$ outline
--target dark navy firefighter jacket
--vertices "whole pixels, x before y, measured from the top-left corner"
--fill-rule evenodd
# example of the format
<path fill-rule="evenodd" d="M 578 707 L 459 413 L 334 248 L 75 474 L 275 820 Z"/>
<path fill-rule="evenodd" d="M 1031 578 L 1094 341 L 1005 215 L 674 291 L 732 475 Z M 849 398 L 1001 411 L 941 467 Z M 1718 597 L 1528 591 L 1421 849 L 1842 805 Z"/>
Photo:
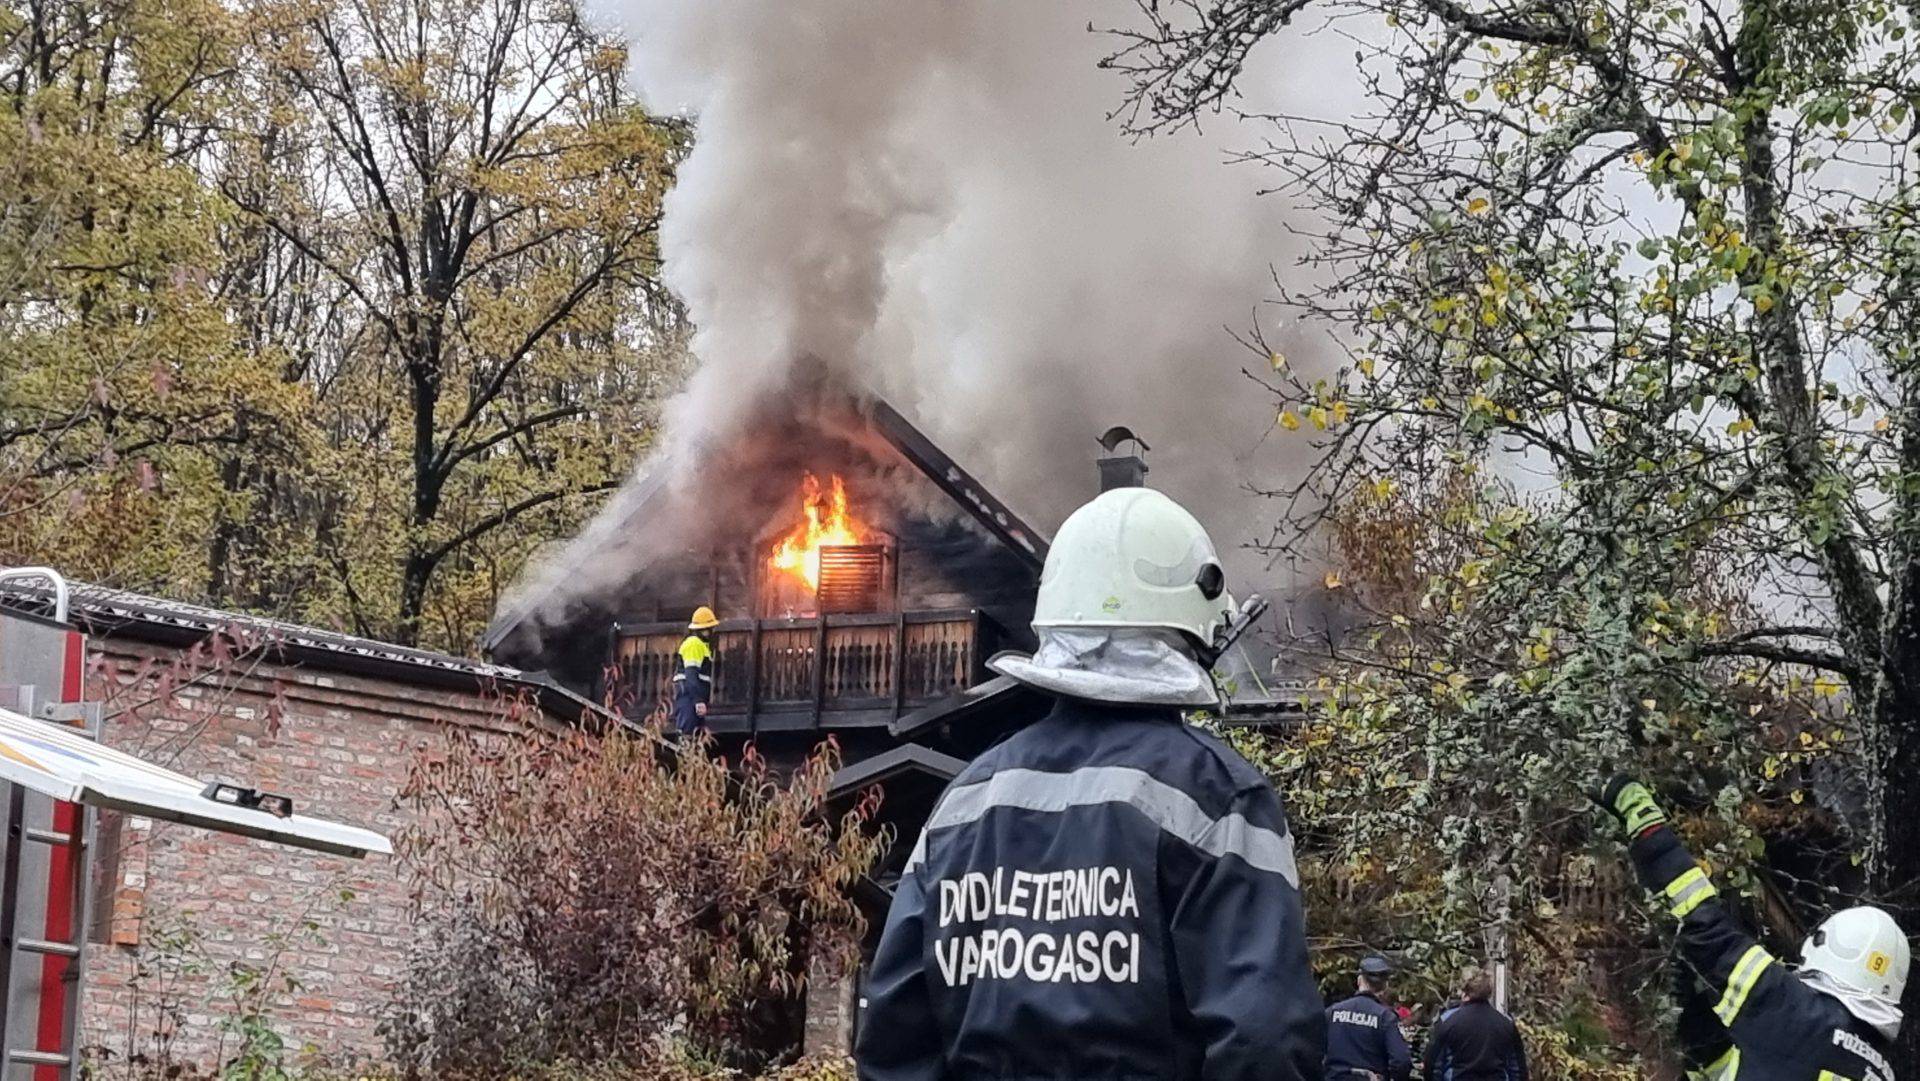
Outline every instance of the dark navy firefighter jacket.
<path fill-rule="evenodd" d="M 1886 1041 L 1876 1029 L 1854 1017 L 1838 999 L 1809 986 L 1756 942 L 1718 900 L 1717 889 L 1671 829 L 1661 825 L 1643 833 L 1629 848 L 1642 882 L 1661 894 L 1669 910 L 1680 919 L 1679 962 L 1684 974 L 1680 1031 L 1691 1077 L 1719 1081 L 1895 1081 Z"/>
<path fill-rule="evenodd" d="M 1407 1081 L 1412 1071 L 1412 1056 L 1401 1030 L 1397 1012 L 1370 993 L 1361 992 L 1326 1009 L 1328 1031 L 1325 1077 L 1330 1081 L 1358 1081 L 1371 1075 L 1387 1081 Z"/>
<path fill-rule="evenodd" d="M 1157 1081 L 1301 1081 L 1318 1076 L 1324 1048 L 1323 1018 L 1308 964 L 1292 843 L 1278 799 L 1264 778 L 1237 754 L 1166 709 L 1130 709 L 1065 699 L 1048 716 L 978 757 L 949 787 L 930 818 L 900 880 L 872 967 L 856 1053 L 862 1081 L 940 1081 L 944 1079 L 1153 1079 Z"/>
<path fill-rule="evenodd" d="M 696 634 L 689 634 L 677 649 L 678 664 L 672 677 L 673 693 L 671 717 L 676 729 L 682 734 L 691 735 L 705 727 L 707 721 L 698 714 L 697 705 L 709 702 L 711 693 L 712 649 L 706 640 Z"/>

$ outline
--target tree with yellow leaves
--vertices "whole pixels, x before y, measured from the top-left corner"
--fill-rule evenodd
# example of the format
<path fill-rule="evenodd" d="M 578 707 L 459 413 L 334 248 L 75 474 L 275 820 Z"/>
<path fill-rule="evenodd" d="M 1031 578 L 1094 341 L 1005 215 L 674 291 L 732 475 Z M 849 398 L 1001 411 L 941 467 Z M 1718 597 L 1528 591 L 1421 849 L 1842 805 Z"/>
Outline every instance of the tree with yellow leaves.
<path fill-rule="evenodd" d="M 217 143 L 228 77 L 241 49 L 233 21 L 221 5 L 200 0 L 159 0 L 136 6 L 79 1 L 0 9 L 0 556 L 55 559 L 77 576 L 174 586 L 199 580 L 204 548 L 190 539 L 221 514 L 214 475 L 233 455 L 269 456 L 285 448 L 277 436 L 307 405 L 305 389 L 281 379 L 275 359 L 248 351 L 211 280 L 223 262 L 218 230 L 232 210 L 202 182 L 201 163 Z"/>
<path fill-rule="evenodd" d="M 1834 0 L 1193 0 L 1145 4 L 1107 64 L 1132 80 L 1124 116 L 1137 132 L 1159 131 L 1233 105 L 1248 52 L 1273 37 L 1336 19 L 1373 108 L 1328 124 L 1275 115 L 1271 144 L 1247 156 L 1276 169 L 1328 222 L 1300 279 L 1315 283 L 1281 298 L 1351 348 L 1349 364 L 1317 383 L 1289 369 L 1268 376 L 1283 416 L 1331 421 L 1301 428 L 1321 467 L 1285 500 L 1283 539 L 1336 537 L 1363 625 L 1344 645 L 1333 730 L 1383 740 L 1355 777 L 1322 777 L 1421 820 L 1458 928 L 1496 920 L 1538 930 L 1568 892 L 1560 854 L 1577 852 L 1584 812 L 1574 782 L 1615 761 L 1642 763 L 1685 800 L 1689 827 L 1788 949 L 1803 918 L 1864 896 L 1920 920 L 1920 454 L 1920 370 L 1914 356 L 1920 287 L 1920 191 L 1912 170 L 1920 133 L 1920 14 L 1910 5 Z"/>
<path fill-rule="evenodd" d="M 658 284 L 657 222 L 688 130 L 644 113 L 622 86 L 624 55 L 565 2 L 246 0 L 133 0 L 129 3 L 30 4 L 0 11 L 0 149 L 0 539 L 0 560 L 51 562 L 84 577 L 451 649 L 468 649 L 505 585 L 542 540 L 569 531 L 624 475 L 651 433 L 652 409 L 676 375 L 681 313 Z"/>
<path fill-rule="evenodd" d="M 533 0 L 387 0 L 353 4 L 266 2 L 249 42 L 261 119 L 236 155 L 246 166 L 220 185 L 238 214 L 261 228 L 255 242 L 305 271 L 327 300 L 329 320 L 267 330 L 276 349 L 302 357 L 316 391 L 315 490 L 326 502 L 315 522 L 313 561 L 326 569 L 325 592 L 307 604 L 397 641 L 465 645 L 532 544 L 578 520 L 585 497 L 616 485 L 637 455 L 680 317 L 659 286 L 656 228 L 685 131 L 642 112 L 622 88 L 624 55 L 587 26 L 576 6 Z"/>

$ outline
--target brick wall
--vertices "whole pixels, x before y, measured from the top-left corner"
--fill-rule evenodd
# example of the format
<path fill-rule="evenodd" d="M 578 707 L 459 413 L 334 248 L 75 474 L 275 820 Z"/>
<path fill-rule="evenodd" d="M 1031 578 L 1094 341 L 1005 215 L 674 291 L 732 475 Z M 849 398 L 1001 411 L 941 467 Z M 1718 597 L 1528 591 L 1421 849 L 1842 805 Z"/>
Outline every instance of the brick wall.
<path fill-rule="evenodd" d="M 803 1039 L 804 1054 L 819 1057 L 849 1056 L 853 1052 L 856 1016 L 858 1009 L 856 974 L 837 970 L 816 960 L 809 969 Z"/>
<path fill-rule="evenodd" d="M 405 884 L 394 861 L 382 856 L 355 861 L 143 818 L 102 813 L 95 855 L 95 887 L 81 1016 L 81 1046 L 114 1062 L 154 1050 L 154 1034 L 175 1020 L 174 1060 L 210 1065 L 236 1045 L 221 1020 L 235 1016 L 236 970 L 272 973 L 261 998 L 272 1026 L 305 1059 L 343 1066 L 380 1056 L 379 1024 L 411 940 Z M 133 642 L 95 640 L 88 697 L 110 702 L 104 741 L 198 778 L 223 779 L 293 796 L 298 811 L 395 834 L 407 823 L 394 802 L 417 750 L 440 739 L 449 726 L 499 727 L 504 723 L 489 697 L 290 667 L 246 665 L 179 691 L 139 711 L 112 715 L 115 706 L 152 696 L 134 677 L 142 664 L 172 660 L 171 650 Z"/>

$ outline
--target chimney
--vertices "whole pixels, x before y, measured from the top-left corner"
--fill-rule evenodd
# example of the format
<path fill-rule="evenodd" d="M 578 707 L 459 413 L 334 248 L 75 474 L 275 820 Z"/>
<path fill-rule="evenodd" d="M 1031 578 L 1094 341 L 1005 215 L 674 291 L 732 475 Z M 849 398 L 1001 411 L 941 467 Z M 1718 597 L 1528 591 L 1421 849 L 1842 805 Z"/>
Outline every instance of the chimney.
<path fill-rule="evenodd" d="M 1128 487 L 1144 487 L 1148 469 L 1142 454 L 1151 448 L 1127 427 L 1115 426 L 1106 431 L 1098 440 L 1107 454 L 1098 460 L 1101 492 Z M 1120 453 L 1121 445 L 1132 443 L 1125 453 Z"/>

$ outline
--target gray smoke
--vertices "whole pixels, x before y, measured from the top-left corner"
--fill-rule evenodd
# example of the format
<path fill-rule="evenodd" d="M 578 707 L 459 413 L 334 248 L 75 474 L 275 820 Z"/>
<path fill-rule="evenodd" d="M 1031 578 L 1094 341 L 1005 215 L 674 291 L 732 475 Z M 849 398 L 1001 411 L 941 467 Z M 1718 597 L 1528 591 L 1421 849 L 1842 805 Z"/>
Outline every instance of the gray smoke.
<path fill-rule="evenodd" d="M 1131 142 L 1110 117 L 1125 87 L 1096 63 L 1116 42 L 1088 28 L 1127 17 L 1128 4 L 942 0 L 597 0 L 596 10 L 630 36 L 633 81 L 652 110 L 696 116 L 697 138 L 668 202 L 662 237 L 669 283 L 690 309 L 698 371 L 666 412 L 666 437 L 646 471 L 729 441 L 818 375 L 883 395 L 1037 526 L 1048 530 L 1094 490 L 1097 434 L 1125 422 L 1150 442 L 1151 481 L 1201 515 L 1224 550 L 1264 537 L 1274 508 L 1244 490 L 1248 482 L 1278 484 L 1306 441 L 1276 430 L 1270 401 L 1240 370 L 1262 362 L 1232 340 L 1273 293 L 1271 272 L 1289 273 L 1298 245 L 1286 228 L 1288 207 L 1255 191 L 1272 176 L 1226 164 L 1231 150 L 1258 144 L 1259 132 L 1222 119 L 1203 132 Z M 1247 84 L 1279 101 L 1324 102 L 1331 64 L 1306 65 L 1309 45 L 1285 44 Z M 617 498 L 595 526 L 549 568 L 590 588 L 583 545 L 619 529 L 632 508 Z M 1261 559 L 1233 559 L 1240 581 L 1261 572 Z M 1282 333 L 1293 351 L 1311 347 Z"/>

